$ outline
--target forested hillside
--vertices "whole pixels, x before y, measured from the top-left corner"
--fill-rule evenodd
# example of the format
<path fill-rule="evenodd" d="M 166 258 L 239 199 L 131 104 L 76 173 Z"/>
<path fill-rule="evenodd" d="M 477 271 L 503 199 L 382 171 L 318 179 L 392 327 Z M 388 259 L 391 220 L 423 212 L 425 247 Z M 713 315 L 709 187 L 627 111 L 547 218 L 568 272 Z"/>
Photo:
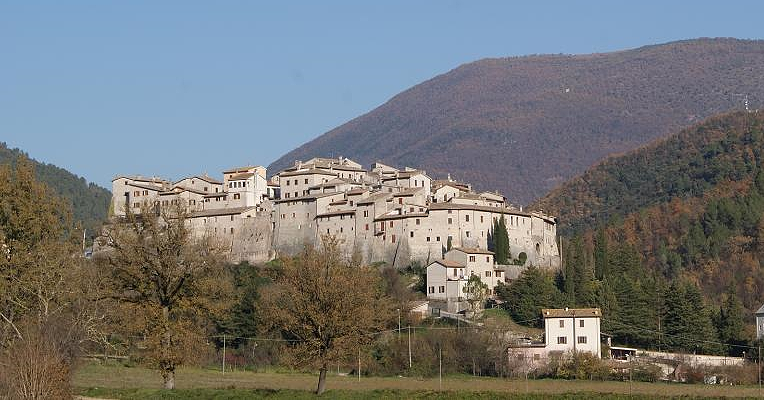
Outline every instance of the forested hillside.
<path fill-rule="evenodd" d="M 37 178 L 46 184 L 59 195 L 71 202 L 74 219 L 82 223 L 85 228 L 92 234 L 107 217 L 108 209 L 111 199 L 110 191 L 92 183 L 88 183 L 84 178 L 80 177 L 54 165 L 32 160 L 34 164 Z M 21 155 L 29 156 L 18 149 L 9 149 L 5 143 L 0 142 L 0 164 L 14 164 Z"/>
<path fill-rule="evenodd" d="M 742 108 L 746 95 L 753 106 L 761 106 L 764 99 L 764 42 L 729 39 L 697 39 L 608 53 L 581 55 L 545 55 L 481 60 L 461 66 L 400 93 L 381 106 L 328 132 L 288 153 L 270 165 L 268 170 L 274 173 L 298 160 L 315 156 L 342 155 L 366 164 L 376 161 L 425 169 L 432 177 L 443 177 L 447 174 L 472 183 L 477 189 L 500 190 L 513 202 L 526 205 L 609 155 L 631 150 L 719 113 Z"/>
<path fill-rule="evenodd" d="M 664 140 L 622 156 L 611 158 L 559 188 L 535 205 L 560 215 L 563 227 L 564 271 L 558 279 L 558 287 L 567 302 L 582 305 L 600 305 L 607 318 L 603 319 L 607 331 L 622 341 L 641 346 L 678 348 L 739 354 L 746 348 L 722 346 L 714 343 L 743 344 L 753 339 L 753 313 L 764 301 L 764 170 L 761 163 L 764 146 L 764 113 L 736 112 L 715 117 Z M 679 338 L 693 338 L 679 344 Z"/>

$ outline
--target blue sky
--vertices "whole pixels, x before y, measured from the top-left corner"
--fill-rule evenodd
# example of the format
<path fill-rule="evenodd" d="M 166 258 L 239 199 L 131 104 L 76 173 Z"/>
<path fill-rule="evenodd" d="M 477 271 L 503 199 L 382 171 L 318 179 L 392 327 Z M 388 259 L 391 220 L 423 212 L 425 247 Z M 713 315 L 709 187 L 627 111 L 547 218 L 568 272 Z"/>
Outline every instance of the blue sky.
<path fill-rule="evenodd" d="M 187 174 L 206 172 L 216 177 L 226 167 L 248 164 L 266 165 L 294 147 L 376 107 L 407 88 L 465 63 L 483 58 L 545 53 L 580 53 L 603 52 L 696 37 L 764 38 L 764 2 L 644 1 L 539 2 L 481 1 L 272 1 L 14 1 L 0 0 L 0 141 L 27 151 L 33 157 L 60 166 L 109 188 L 113 175 L 131 173 L 177 178 Z"/>

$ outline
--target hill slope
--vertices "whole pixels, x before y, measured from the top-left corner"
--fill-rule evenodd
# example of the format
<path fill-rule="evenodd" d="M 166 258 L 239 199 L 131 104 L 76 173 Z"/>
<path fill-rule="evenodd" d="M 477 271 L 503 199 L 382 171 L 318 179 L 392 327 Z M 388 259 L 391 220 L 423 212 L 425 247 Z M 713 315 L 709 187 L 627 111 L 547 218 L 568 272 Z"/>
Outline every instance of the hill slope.
<path fill-rule="evenodd" d="M 764 113 L 735 112 L 714 117 L 672 136 L 622 156 L 610 158 L 554 191 L 533 205 L 561 215 L 562 230 L 567 233 L 566 265 L 584 270 L 601 279 L 618 269 L 644 268 L 663 279 L 680 277 L 697 282 L 708 299 L 719 301 L 727 287 L 734 291 L 751 312 L 759 307 L 764 289 L 764 195 Z M 625 263 L 632 251 L 637 256 Z"/>
<path fill-rule="evenodd" d="M 32 160 L 35 166 L 36 174 L 39 180 L 45 183 L 58 194 L 71 202 L 72 206 L 73 217 L 76 221 L 80 221 L 89 233 L 94 233 L 101 222 L 107 218 L 108 208 L 111 201 L 111 192 L 82 178 L 54 165 Z M 0 142 L 0 164 L 15 164 L 16 160 L 23 154 L 29 157 L 19 149 L 9 149 L 5 143 Z"/>
<path fill-rule="evenodd" d="M 478 189 L 500 189 L 511 201 L 527 204 L 608 155 L 632 149 L 718 113 L 741 107 L 746 94 L 755 107 L 764 101 L 764 42 L 731 39 L 697 39 L 610 53 L 583 55 L 548 55 L 482 60 L 464 65 L 400 93 L 378 108 L 322 135 L 279 158 L 268 167 L 273 173 L 300 159 L 331 154 L 353 158 L 366 164 L 377 160 L 395 165 L 410 165 L 426 169 L 432 176 L 443 176 L 449 172 L 461 179 L 473 182 Z"/>

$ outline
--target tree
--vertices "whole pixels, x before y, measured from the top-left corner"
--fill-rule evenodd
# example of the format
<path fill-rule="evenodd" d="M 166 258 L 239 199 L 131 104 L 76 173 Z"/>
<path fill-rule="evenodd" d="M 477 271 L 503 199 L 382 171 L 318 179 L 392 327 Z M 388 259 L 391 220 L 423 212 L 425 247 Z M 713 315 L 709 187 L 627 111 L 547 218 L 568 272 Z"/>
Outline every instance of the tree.
<path fill-rule="evenodd" d="M 504 265 L 508 264 L 511 257 L 510 254 L 508 234 L 506 226 L 506 221 L 503 213 L 498 220 L 494 220 L 493 236 L 492 237 L 494 243 L 495 263 Z"/>
<path fill-rule="evenodd" d="M 100 256 L 109 270 L 111 295 L 126 312 L 127 318 L 123 323 L 125 327 L 145 336 L 149 357 L 155 361 L 163 378 L 165 388 L 174 389 L 176 367 L 197 353 L 193 348 L 204 343 L 202 326 L 209 323 L 227 307 L 233 290 L 230 279 L 221 263 L 221 249 L 212 236 L 194 237 L 188 226 L 188 211 L 178 203 L 161 209 L 159 214 L 149 204 L 143 205 L 140 216 L 128 212 L 125 220 L 108 228 L 104 242 L 111 248 Z"/>
<path fill-rule="evenodd" d="M 481 310 L 488 296 L 489 287 L 481 280 L 479 276 L 472 274 L 467 281 L 465 288 L 465 299 L 469 304 L 473 317 L 477 316 L 479 311 Z"/>
<path fill-rule="evenodd" d="M 298 366 L 317 365 L 319 369 L 319 378 L 316 393 L 324 393 L 327 369 L 330 364 L 345 359 L 371 340 L 372 334 L 385 328 L 394 319 L 390 300 L 384 293 L 383 285 L 377 268 L 358 265 L 354 260 L 345 259 L 340 251 L 338 238 L 331 236 L 323 236 L 319 247 L 306 246 L 298 256 L 284 260 L 283 267 L 273 279 L 273 284 L 265 288 L 259 306 L 261 314 L 270 327 L 281 330 L 285 336 L 293 341 L 290 347 L 291 363 Z"/>
<path fill-rule="evenodd" d="M 504 306 L 516 322 L 526 325 L 541 327 L 543 322 L 540 317 L 542 308 L 549 308 L 559 306 L 561 294 L 555 286 L 551 276 L 535 266 L 528 266 L 515 281 L 508 285 L 500 283 L 496 290 L 497 297 L 504 301 Z"/>
<path fill-rule="evenodd" d="M 447 240 L 446 251 L 450 251 L 452 248 L 452 237 L 450 236 L 448 236 Z"/>
<path fill-rule="evenodd" d="M 0 166 L 0 369 L 0 376 L 6 381 L 0 385 L 12 389 L 11 398 L 46 398 L 62 396 L 67 393 L 73 363 L 83 343 L 98 338 L 101 318 L 98 301 L 91 301 L 100 294 L 98 270 L 91 267 L 82 256 L 79 243 L 83 231 L 72 224 L 70 205 L 62 198 L 56 195 L 43 183 L 37 180 L 33 163 L 23 156 L 18 158 L 14 169 L 7 165 Z"/>
<path fill-rule="evenodd" d="M 720 341 L 729 345 L 728 354 L 732 356 L 740 356 L 745 349 L 739 346 L 745 345 L 747 341 L 744 335 L 744 317 L 743 306 L 738 296 L 734 285 L 730 285 L 727 291 L 725 300 L 721 307 L 717 327 L 719 334 Z"/>

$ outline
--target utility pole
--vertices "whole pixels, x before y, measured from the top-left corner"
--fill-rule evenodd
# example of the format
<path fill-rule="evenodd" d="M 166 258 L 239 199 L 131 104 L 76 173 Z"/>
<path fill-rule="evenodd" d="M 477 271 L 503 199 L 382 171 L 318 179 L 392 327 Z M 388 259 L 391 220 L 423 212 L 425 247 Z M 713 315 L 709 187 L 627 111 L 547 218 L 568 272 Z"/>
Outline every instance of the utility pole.
<path fill-rule="evenodd" d="M 222 372 L 224 375 L 225 371 L 225 367 L 226 349 L 226 336 L 224 333 L 223 338 L 223 343 L 222 362 Z"/>
<path fill-rule="evenodd" d="M 401 331 L 401 309 L 399 308 L 397 309 L 398 313 L 398 337 L 400 341 Z"/>
<path fill-rule="evenodd" d="M 410 370 L 412 367 L 412 362 L 411 343 L 411 327 L 409 324 L 408 329 L 408 347 L 409 365 Z"/>
<path fill-rule="evenodd" d="M 439 346 L 439 390 L 442 390 L 442 348 L 443 347 Z"/>
<path fill-rule="evenodd" d="M 361 352 L 360 347 L 359 345 L 358 356 L 358 370 L 357 374 L 358 380 L 360 383 L 361 375 Z"/>
<path fill-rule="evenodd" d="M 761 397 L 762 382 L 761 373 L 761 347 L 759 344 L 758 349 L 758 373 L 759 393 L 759 397 Z"/>

